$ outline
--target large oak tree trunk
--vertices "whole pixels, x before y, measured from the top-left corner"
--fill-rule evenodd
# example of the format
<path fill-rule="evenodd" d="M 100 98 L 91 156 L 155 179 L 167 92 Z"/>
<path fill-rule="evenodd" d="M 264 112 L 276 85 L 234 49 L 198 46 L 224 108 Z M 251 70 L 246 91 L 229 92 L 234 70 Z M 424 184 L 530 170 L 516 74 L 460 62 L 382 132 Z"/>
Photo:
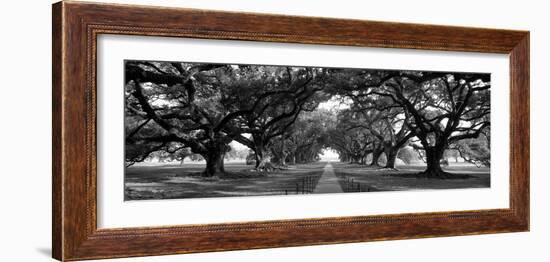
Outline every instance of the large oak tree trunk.
<path fill-rule="evenodd" d="M 372 159 L 370 165 L 373 166 L 379 166 L 378 161 L 379 163 L 379 159 L 382 153 L 382 151 L 380 150 L 376 150 L 374 151 L 373 151 L 372 155 Z"/>
<path fill-rule="evenodd" d="M 274 170 L 274 166 L 271 162 L 271 158 L 268 153 L 268 151 L 260 147 L 256 147 L 256 170 L 265 172 L 269 172 Z"/>
<path fill-rule="evenodd" d="M 255 169 L 258 171 L 271 171 L 273 170 L 273 166 L 271 163 L 271 158 L 265 142 L 261 136 L 253 136 L 254 138 L 254 150 L 256 158 L 256 162 Z"/>
<path fill-rule="evenodd" d="M 437 145 L 425 148 L 426 156 L 427 169 L 423 173 L 426 177 L 431 178 L 445 178 L 448 174 L 441 168 L 441 164 L 440 162 L 443 156 L 445 148 L 443 145 Z"/>
<path fill-rule="evenodd" d="M 225 155 L 229 148 L 228 144 L 222 139 L 214 138 L 206 143 L 207 152 L 202 155 L 206 161 L 206 167 L 202 175 L 205 177 L 222 176 L 225 174 L 224 165 L 224 159 Z"/>
<path fill-rule="evenodd" d="M 389 149 L 385 152 L 386 156 L 386 163 L 385 168 L 388 168 L 395 169 L 395 164 L 398 153 L 398 152 L 399 151 L 392 148 L 390 149 Z"/>
<path fill-rule="evenodd" d="M 224 165 L 224 160 L 226 145 L 221 143 L 220 145 L 216 145 L 211 148 L 207 154 L 203 155 L 206 161 L 206 168 L 203 173 L 203 177 L 223 176 L 225 174 Z"/>

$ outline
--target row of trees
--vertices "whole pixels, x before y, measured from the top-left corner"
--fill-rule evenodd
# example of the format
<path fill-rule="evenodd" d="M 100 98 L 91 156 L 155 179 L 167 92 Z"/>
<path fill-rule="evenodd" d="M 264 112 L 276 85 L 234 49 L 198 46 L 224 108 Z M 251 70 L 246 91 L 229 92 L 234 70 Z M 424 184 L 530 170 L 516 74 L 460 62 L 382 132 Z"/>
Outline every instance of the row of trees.
<path fill-rule="evenodd" d="M 459 152 L 466 161 L 484 165 L 490 165 L 490 145 L 489 141 L 490 123 L 490 74 L 424 72 L 356 70 L 340 70 L 335 73 L 337 78 L 348 79 L 344 85 L 337 86 L 334 92 L 349 101 L 350 108 L 340 113 L 339 122 L 339 141 L 348 141 L 356 146 L 340 146 L 342 143 L 335 143 L 342 157 L 356 162 L 364 158 L 370 153 L 372 157 L 372 164 L 376 164 L 381 153 L 387 157 L 386 167 L 394 168 L 396 158 L 400 149 L 407 145 L 413 146 L 422 156 L 428 167 L 423 174 L 428 177 L 444 177 L 449 175 L 442 170 L 440 162 L 446 151 L 451 149 Z"/>
<path fill-rule="evenodd" d="M 480 140 L 480 136 L 488 138 L 490 123 L 490 75 L 484 74 L 393 71 L 270 66 L 229 65 L 134 61 L 127 61 L 125 65 L 126 165 L 143 161 L 154 152 L 181 157 L 189 153 L 199 155 L 206 160 L 205 176 L 224 175 L 224 155 L 230 151 L 229 143 L 236 141 L 246 146 L 253 152 L 257 171 L 269 171 L 276 165 L 315 161 L 327 146 L 337 150 L 342 160 L 366 164 L 367 156 L 371 158 L 371 164 L 377 164 L 381 154 L 386 157 L 386 167 L 393 168 L 401 148 L 409 144 L 423 155 L 427 164 L 426 177 L 446 176 L 439 164 L 443 154 L 450 149 L 460 152 L 462 159 L 481 165 L 490 164 L 488 139 Z M 319 103 L 341 99 L 346 109 L 338 111 L 318 108 Z"/>
<path fill-rule="evenodd" d="M 340 112 L 337 127 L 333 132 L 331 144 L 338 152 L 342 161 L 349 161 L 355 163 L 366 164 L 367 158 L 370 155 L 370 166 L 378 166 L 380 158 L 383 154 L 386 158 L 385 165 L 386 168 L 394 168 L 397 157 L 400 149 L 406 145 L 413 134 L 404 123 L 405 119 L 399 117 L 395 112 L 389 111 L 388 112 L 372 110 L 366 110 L 362 108 L 356 108 L 354 103 L 352 108 Z"/>
<path fill-rule="evenodd" d="M 225 172 L 223 163 L 225 154 L 230 150 L 229 143 L 236 141 L 250 148 L 256 155 L 256 167 L 259 171 L 272 169 L 270 162 L 270 145 L 276 143 L 277 138 L 285 137 L 302 112 L 315 110 L 322 96 L 319 92 L 323 89 L 325 70 L 314 68 L 270 66 L 226 65 L 135 61 L 127 61 L 125 65 L 126 89 L 125 96 L 126 162 L 128 166 L 145 160 L 151 153 L 161 151 L 173 154 L 188 150 L 203 157 L 206 161 L 205 176 L 221 175 Z M 293 157 L 305 157 L 295 153 Z M 300 147 L 301 139 L 295 146 Z"/>

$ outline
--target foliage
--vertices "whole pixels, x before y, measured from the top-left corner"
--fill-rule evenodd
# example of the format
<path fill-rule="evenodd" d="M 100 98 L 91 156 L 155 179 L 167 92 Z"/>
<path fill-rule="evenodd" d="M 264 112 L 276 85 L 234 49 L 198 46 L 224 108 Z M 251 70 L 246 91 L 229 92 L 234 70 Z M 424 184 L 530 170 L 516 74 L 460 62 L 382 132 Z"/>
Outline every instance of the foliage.
<path fill-rule="evenodd" d="M 490 151 L 490 144 L 488 138 L 484 135 L 477 138 L 469 139 L 462 140 L 451 146 L 458 154 L 465 161 L 474 164 L 479 167 L 483 166 L 490 167 L 491 162 Z"/>
<path fill-rule="evenodd" d="M 394 168 L 397 157 L 407 163 L 422 158 L 427 164 L 426 177 L 445 177 L 440 161 L 444 158 L 458 158 L 457 154 L 466 161 L 478 165 L 490 166 L 490 74 L 324 68 L 289 66 L 202 64 L 196 63 L 127 61 L 125 65 L 125 102 L 126 164 L 130 165 L 152 158 L 183 161 L 187 157 L 200 157 L 206 160 L 205 176 L 224 175 L 224 159 L 244 159 L 255 164 L 258 171 L 269 171 L 277 165 L 283 165 L 317 161 L 322 150 L 330 147 L 339 153 L 341 160 L 365 164 L 368 156 L 376 165 L 381 154 L 386 160 L 386 168 Z M 320 104 L 339 104 L 340 109 L 327 109 Z M 230 146 L 233 141 L 248 147 L 238 150 Z"/>
<path fill-rule="evenodd" d="M 407 146 L 400 149 L 398 154 L 397 157 L 397 158 L 402 160 L 405 164 L 410 164 L 414 162 L 420 161 L 420 159 L 418 153 L 413 149 L 412 148 Z"/>

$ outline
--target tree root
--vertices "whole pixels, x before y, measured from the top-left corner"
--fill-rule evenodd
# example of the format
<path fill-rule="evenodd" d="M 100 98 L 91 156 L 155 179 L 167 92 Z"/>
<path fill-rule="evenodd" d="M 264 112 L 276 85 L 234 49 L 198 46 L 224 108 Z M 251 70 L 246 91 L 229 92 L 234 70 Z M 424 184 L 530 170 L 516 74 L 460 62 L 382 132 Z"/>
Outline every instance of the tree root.
<path fill-rule="evenodd" d="M 376 170 L 380 171 L 400 171 L 396 168 L 384 167 L 380 167 L 380 168 Z"/>
<path fill-rule="evenodd" d="M 283 166 L 277 166 L 269 162 L 264 164 L 261 166 L 257 166 L 259 167 L 255 168 L 255 171 L 267 173 L 277 171 L 287 170 L 288 169 Z"/>

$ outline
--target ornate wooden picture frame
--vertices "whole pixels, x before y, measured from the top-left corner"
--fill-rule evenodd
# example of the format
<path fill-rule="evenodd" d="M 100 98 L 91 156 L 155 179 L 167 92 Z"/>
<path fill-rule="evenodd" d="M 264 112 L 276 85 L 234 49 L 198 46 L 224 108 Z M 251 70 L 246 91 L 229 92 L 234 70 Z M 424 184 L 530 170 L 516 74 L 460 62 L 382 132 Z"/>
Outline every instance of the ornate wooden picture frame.
<path fill-rule="evenodd" d="M 335 19 L 211 11 L 187 9 L 104 4 L 66 1 L 53 4 L 53 121 L 53 171 L 53 257 L 62 261 L 215 251 L 401 239 L 529 231 L 529 32 L 490 29 Z M 284 220 L 273 221 L 130 228 L 97 229 L 96 119 L 96 43 L 99 34 L 154 36 L 333 45 L 451 51 L 460 51 L 507 54 L 510 60 L 510 155 L 509 208 L 466 211 L 420 213 Z"/>

